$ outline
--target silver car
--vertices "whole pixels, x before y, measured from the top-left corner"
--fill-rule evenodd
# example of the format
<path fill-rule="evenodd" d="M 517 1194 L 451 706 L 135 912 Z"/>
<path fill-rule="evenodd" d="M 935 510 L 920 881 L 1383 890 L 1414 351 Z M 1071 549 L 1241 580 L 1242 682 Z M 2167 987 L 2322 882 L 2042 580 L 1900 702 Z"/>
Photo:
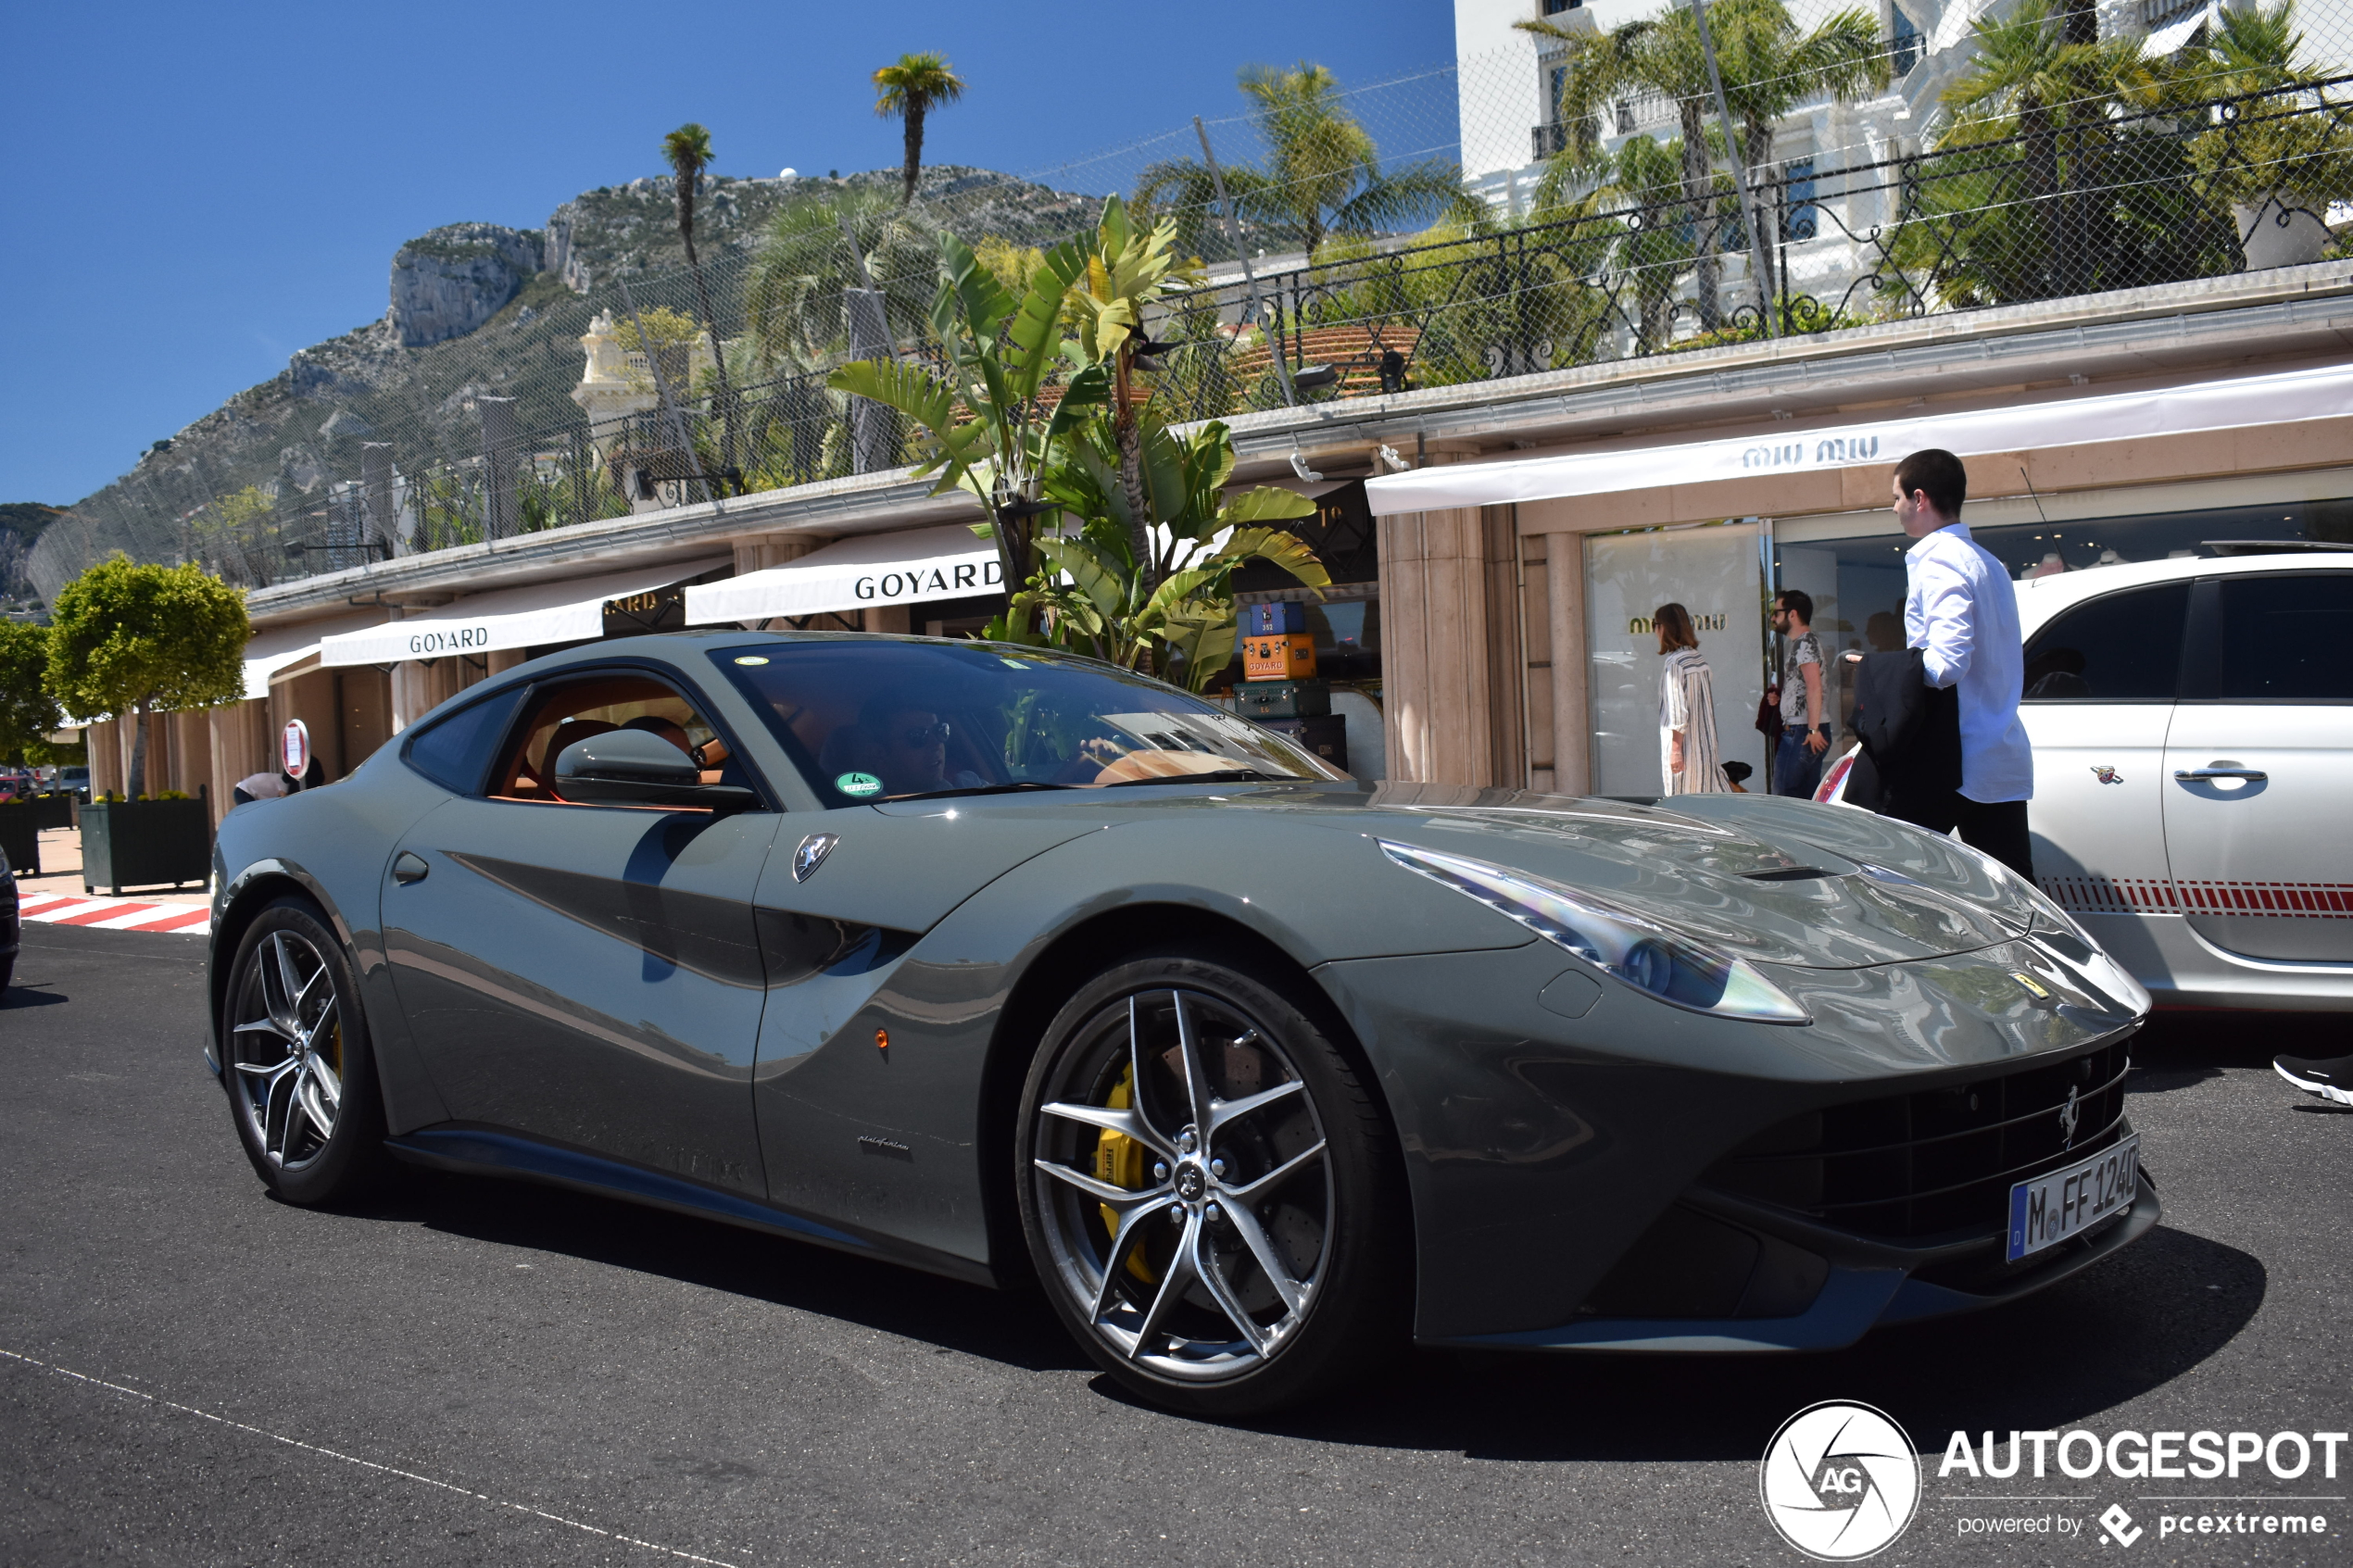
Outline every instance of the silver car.
<path fill-rule="evenodd" d="M 2030 813 L 2037 882 L 2148 990 L 2158 1005 L 2337 1010 L 2353 1000 L 2353 554 L 2300 550 L 2132 563 L 2036 578 L 2016 585 L 2026 653 L 2022 717 L 2035 749 L 2035 792 Z M 1817 798 L 1839 799 L 1849 759 L 1832 771 Z"/>

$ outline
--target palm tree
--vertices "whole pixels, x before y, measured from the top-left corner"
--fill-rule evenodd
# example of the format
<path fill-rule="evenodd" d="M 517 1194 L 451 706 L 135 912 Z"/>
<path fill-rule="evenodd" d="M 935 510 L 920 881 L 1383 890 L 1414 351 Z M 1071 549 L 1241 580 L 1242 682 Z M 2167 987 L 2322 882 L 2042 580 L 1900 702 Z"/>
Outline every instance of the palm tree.
<path fill-rule="evenodd" d="M 710 131 L 698 122 L 688 122 L 663 137 L 662 153 L 673 172 L 677 223 L 694 281 L 705 331 L 709 333 L 717 374 L 723 425 L 723 462 L 729 477 L 737 477 L 734 436 L 734 400 L 728 381 L 723 343 L 694 240 L 695 205 L 699 182 L 713 157 Z"/>
<path fill-rule="evenodd" d="M 1380 169 L 1375 142 L 1344 106 L 1337 78 L 1322 66 L 1302 60 L 1290 69 L 1250 65 L 1238 79 L 1266 151 L 1264 169 L 1224 169 L 1227 193 L 1240 217 L 1265 225 L 1313 255 L 1330 234 L 1373 234 L 1427 221 L 1434 210 L 1467 222 L 1484 215 L 1462 190 L 1458 167 L 1433 159 L 1390 172 Z M 1179 243 L 1198 238 L 1212 200 L 1209 169 L 1198 160 L 1184 157 L 1151 165 L 1140 175 L 1135 203 L 1139 214 L 1176 219 Z"/>
<path fill-rule="evenodd" d="M 1771 163 L 1774 134 L 1779 121 L 1802 103 L 1818 95 L 1849 103 L 1884 89 L 1891 72 L 1875 15 L 1856 7 L 1840 11 L 1802 34 L 1781 0 L 1717 0 L 1710 9 L 1727 105 L 1740 125 L 1743 160 L 1754 179 Z M 1768 297 L 1777 297 L 1785 286 L 1774 281 L 1772 234 L 1754 234 L 1751 255 L 1765 272 Z"/>
<path fill-rule="evenodd" d="M 916 189 L 921 165 L 925 118 L 932 107 L 956 102 L 963 94 L 967 84 L 954 73 L 949 62 L 938 53 L 903 53 L 897 62 L 875 69 L 872 80 L 878 92 L 875 108 L 878 116 L 902 118 L 904 132 L 901 205 L 911 203 Z"/>
<path fill-rule="evenodd" d="M 938 254 L 936 232 L 883 193 L 844 188 L 792 203 L 772 218 L 757 249 L 746 288 L 749 333 L 763 369 L 806 372 L 824 368 L 851 347 L 845 290 L 873 288 L 883 294 L 887 332 L 895 345 L 923 334 L 937 285 Z"/>
<path fill-rule="evenodd" d="M 1600 34 L 1573 30 L 1541 19 L 1515 23 L 1520 30 L 1561 43 L 1567 57 L 1559 113 L 1573 125 L 1569 147 L 1562 156 L 1580 158 L 1590 167 L 1598 154 L 1597 118 L 1607 104 L 1629 90 L 1654 92 L 1675 103 L 1680 122 L 1685 220 L 1694 228 L 1693 269 L 1700 330 L 1714 331 L 1721 324 L 1719 236 L 1705 108 L 1713 91 L 1692 15 L 1679 6 L 1662 17 L 1634 20 Z"/>
<path fill-rule="evenodd" d="M 2097 261 L 2091 254 L 2091 197 L 2067 193 L 2066 185 L 2096 185 L 2082 171 L 2108 145 L 2112 107 L 2120 101 L 2152 107 L 2165 85 L 2143 56 L 2138 40 L 2113 40 L 2092 44 L 2070 43 L 2068 12 L 2045 0 L 2024 0 L 2006 20 L 1982 19 L 1975 24 L 1976 51 L 1971 69 L 1942 94 L 1953 116 L 1937 150 L 1964 152 L 1992 143 L 2017 142 L 2017 199 L 2023 197 L 2022 256 L 2044 275 L 2039 288 L 2021 276 L 2032 295 L 2080 293 Z"/>
<path fill-rule="evenodd" d="M 2251 236 L 2246 225 L 2260 214 L 2273 214 L 2264 221 L 2284 220 L 2289 208 L 2300 207 L 2314 220 L 2333 204 L 2353 196 L 2353 124 L 2343 102 L 2331 99 L 2323 89 L 2333 73 L 2304 63 L 2304 38 L 2296 27 L 2293 0 L 2282 0 L 2276 7 L 2224 10 L 2201 58 L 2186 67 L 2175 86 L 2183 101 L 2196 106 L 2202 119 L 2215 119 L 2212 100 L 2235 100 L 2233 112 L 2193 139 L 2189 150 L 2207 196 L 2225 208 L 2238 208 L 2242 246 Z"/>
<path fill-rule="evenodd" d="M 1692 255 L 1694 233 L 1655 219 L 1670 210 L 1682 183 L 1683 148 L 1674 144 L 1662 145 L 1647 135 L 1628 137 L 1606 167 L 1604 190 L 1653 220 L 1629 226 L 1618 247 L 1618 269 L 1631 275 L 1640 338 L 1644 351 L 1656 354 L 1667 348 L 1671 338 L 1671 316 L 1677 272 Z"/>

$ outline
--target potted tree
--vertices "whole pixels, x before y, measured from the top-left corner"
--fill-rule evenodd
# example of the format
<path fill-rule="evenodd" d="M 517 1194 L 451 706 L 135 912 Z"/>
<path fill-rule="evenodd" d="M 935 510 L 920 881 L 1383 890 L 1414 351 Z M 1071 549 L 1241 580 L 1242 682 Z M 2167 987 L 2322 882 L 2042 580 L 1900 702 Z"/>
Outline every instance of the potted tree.
<path fill-rule="evenodd" d="M 2271 9 L 2224 9 L 2197 80 L 2219 108 L 2218 122 L 2193 141 L 2189 152 L 2210 198 L 2230 210 L 2248 271 L 2319 261 L 2333 239 L 2324 217 L 2332 203 L 2353 197 L 2353 133 L 2344 104 L 2332 101 L 2321 88 L 2330 74 L 2297 63 L 2304 39 L 2293 25 L 2293 0 Z"/>
<path fill-rule="evenodd" d="M 1145 336 L 1145 316 L 1163 293 L 1176 228 L 1168 219 L 1141 229 L 1116 196 L 1107 199 L 1096 230 L 1043 254 L 1018 303 L 955 235 L 940 236 L 941 282 L 934 312 L 954 381 L 895 361 L 853 362 L 834 371 L 829 385 L 895 407 L 927 431 L 934 447 L 921 472 L 940 471 L 939 492 L 961 486 L 983 497 L 994 519 L 975 528 L 997 541 L 1010 594 L 1006 613 L 983 633 L 992 639 L 1063 645 L 1126 667 L 1181 680 L 1196 692 L 1229 662 L 1239 628 L 1229 579 L 1245 560 L 1268 559 L 1314 589 L 1329 584 L 1328 574 L 1302 539 L 1276 525 L 1314 513 L 1314 503 L 1295 492 L 1264 486 L 1227 498 L 1236 457 L 1227 425 L 1213 420 L 1182 436 L 1144 410 L 1136 377 L 1158 372 L 1160 345 Z M 1069 375 L 1050 416 L 1038 415 L 1041 380 L 1057 367 Z M 1076 533 L 1037 530 L 1038 518 L 1058 513 L 1079 521 Z M 1076 316 L 1077 336 L 1064 341 L 1059 325 Z"/>
<path fill-rule="evenodd" d="M 48 661 L 47 629 L 24 622 L 0 621 L 0 764 L 19 766 L 53 761 L 46 737 L 60 727 L 64 718 L 43 684 Z M 0 800 L 0 848 L 19 874 L 40 875 L 38 832 L 55 824 L 50 799 Z"/>
<path fill-rule="evenodd" d="M 145 778 L 150 714 L 238 700 L 244 695 L 243 652 L 250 632 L 242 595 L 194 565 L 134 564 L 120 554 L 89 569 L 59 591 L 54 603 L 45 684 L 52 696 L 74 712 L 128 719 L 135 728 L 125 800 L 91 801 L 81 812 L 85 889 L 202 883 L 210 875 L 209 812 L 203 799 L 148 798 Z"/>

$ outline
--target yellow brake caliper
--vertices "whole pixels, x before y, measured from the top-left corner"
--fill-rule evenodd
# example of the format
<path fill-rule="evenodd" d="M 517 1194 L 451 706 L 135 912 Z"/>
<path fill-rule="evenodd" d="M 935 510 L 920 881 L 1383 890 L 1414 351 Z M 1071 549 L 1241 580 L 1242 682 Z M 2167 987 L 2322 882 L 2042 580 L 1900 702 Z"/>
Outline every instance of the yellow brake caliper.
<path fill-rule="evenodd" d="M 1145 1147 L 1139 1142 L 1117 1132 L 1100 1131 L 1094 1162 L 1096 1179 L 1129 1191 L 1140 1190 L 1144 1185 Z M 1133 1065 L 1124 1071 L 1108 1096 L 1108 1109 L 1129 1109 L 1133 1099 Z M 1130 1273 L 1145 1284 L 1156 1283 L 1156 1275 L 1143 1261 L 1140 1248 L 1130 1248 L 1126 1265 Z M 1108 1234 L 1116 1236 L 1119 1221 L 1118 1212 L 1108 1205 L 1099 1206 Z"/>

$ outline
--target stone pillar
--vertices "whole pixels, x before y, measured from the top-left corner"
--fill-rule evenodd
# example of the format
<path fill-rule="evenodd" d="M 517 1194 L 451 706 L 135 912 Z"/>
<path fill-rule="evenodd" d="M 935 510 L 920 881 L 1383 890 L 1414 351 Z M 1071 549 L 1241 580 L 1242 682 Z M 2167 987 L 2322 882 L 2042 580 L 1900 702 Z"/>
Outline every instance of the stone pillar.
<path fill-rule="evenodd" d="M 1381 517 L 1378 533 L 1382 603 L 1384 722 L 1389 776 L 1391 780 L 1478 785 L 1496 784 L 1492 731 L 1487 527 L 1478 508 Z M 1454 461 L 1465 453 L 1439 452 L 1432 462 Z"/>
<path fill-rule="evenodd" d="M 1521 623 L 1526 662 L 1524 671 L 1529 788 L 1544 792 L 1556 790 L 1556 744 L 1553 701 L 1554 655 L 1551 632 L 1548 535 L 1533 534 L 1518 540 L 1522 571 Z"/>
<path fill-rule="evenodd" d="M 1529 784 L 1529 759 L 1525 691 L 1527 674 L 1516 507 L 1482 508 L 1483 587 L 1488 634 L 1486 638 L 1488 728 L 1490 746 L 1488 783 L 1503 787 L 1524 788 Z"/>
<path fill-rule="evenodd" d="M 93 800 L 100 799 L 107 793 L 121 793 L 124 782 L 123 753 L 120 734 L 125 726 L 114 720 L 106 720 L 88 724 L 83 733 L 90 775 L 90 790 Z"/>
<path fill-rule="evenodd" d="M 235 702 L 208 710 L 213 818 L 216 824 L 233 804 L 233 792 L 238 783 L 254 772 L 273 770 L 275 737 L 269 721 L 270 703 L 266 697 Z"/>
<path fill-rule="evenodd" d="M 1588 709 L 1588 663 L 1582 535 L 1555 532 L 1545 536 L 1551 721 L 1554 791 L 1567 795 L 1583 795 L 1591 790 L 1591 722 Z"/>
<path fill-rule="evenodd" d="M 173 734 L 171 787 L 192 797 L 210 793 L 212 770 L 210 734 L 208 710 L 193 709 L 169 715 Z"/>

